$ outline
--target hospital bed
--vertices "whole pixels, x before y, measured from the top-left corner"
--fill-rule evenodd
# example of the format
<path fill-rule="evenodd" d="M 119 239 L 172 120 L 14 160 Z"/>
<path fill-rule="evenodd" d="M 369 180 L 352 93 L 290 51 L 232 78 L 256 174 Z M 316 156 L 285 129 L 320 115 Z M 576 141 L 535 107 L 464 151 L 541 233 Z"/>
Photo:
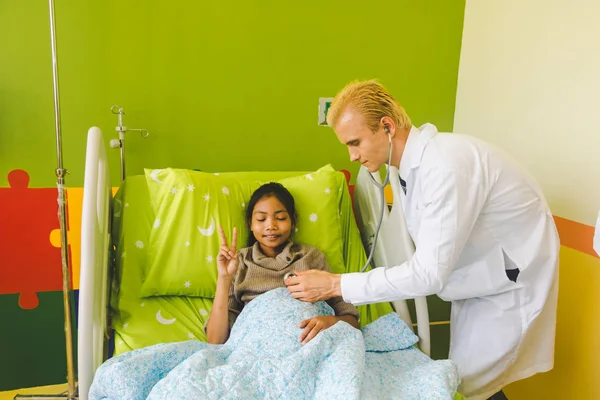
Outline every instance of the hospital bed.
<path fill-rule="evenodd" d="M 216 280 L 216 268 L 203 275 L 204 283 L 197 287 L 196 282 L 184 281 L 178 288 L 151 265 L 157 264 L 153 258 L 168 257 L 152 231 L 164 224 L 157 216 L 157 212 L 168 212 L 169 207 L 160 208 L 156 203 L 161 201 L 159 188 L 172 173 L 193 174 L 193 172 L 177 171 L 148 171 L 143 175 L 127 177 L 113 198 L 104 139 L 99 128 L 93 127 L 88 132 L 83 204 L 78 332 L 78 376 L 79 398 L 85 400 L 97 369 L 109 357 L 156 344 L 192 340 L 205 341 L 203 326 L 210 312 L 214 290 L 209 283 Z M 362 240 L 368 241 L 368 234 L 361 236 L 356 224 L 346 178 L 340 173 L 328 173 L 335 181 L 324 190 L 329 196 L 335 196 L 341 237 L 340 253 L 343 259 L 341 263 L 332 262 L 327 251 L 328 261 L 334 272 L 358 272 L 366 260 Z M 315 180 L 310 174 L 297 172 L 222 173 L 234 182 L 247 182 L 245 189 L 248 193 L 261 182 L 287 179 L 301 191 L 302 187 L 294 177 Z M 395 309 L 412 328 L 412 324 L 406 303 L 400 302 L 392 304 L 387 303 L 359 307 L 361 324 L 364 325 Z M 429 353 L 429 331 L 425 300 L 419 299 L 418 312 L 420 345 L 425 352 Z M 204 235 L 214 232 L 215 220 L 197 229 Z M 217 255 L 203 254 L 200 261 L 206 264 L 214 263 Z M 198 191 L 205 189 L 188 184 L 179 190 Z M 368 230 L 368 217 L 363 215 L 359 225 Z M 109 354 L 109 340 L 112 336 L 114 343 L 114 354 Z M 193 246 L 189 241 L 184 241 L 183 248 Z M 314 193 L 307 193 L 308 198 L 314 197 Z M 163 200 L 169 196 L 162 192 Z M 314 223 L 312 214 L 307 217 Z M 211 270 L 205 266 L 202 271 Z"/>

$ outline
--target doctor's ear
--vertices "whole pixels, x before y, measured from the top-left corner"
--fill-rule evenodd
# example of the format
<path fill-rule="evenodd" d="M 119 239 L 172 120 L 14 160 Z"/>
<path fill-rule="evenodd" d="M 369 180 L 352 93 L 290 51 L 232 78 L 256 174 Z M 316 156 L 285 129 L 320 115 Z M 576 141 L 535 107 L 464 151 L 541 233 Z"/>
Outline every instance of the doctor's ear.
<path fill-rule="evenodd" d="M 395 128 L 394 130 L 395 125 L 393 119 L 387 116 L 385 116 L 380 119 L 380 123 L 385 133 L 389 135 L 394 136 L 395 132 Z"/>

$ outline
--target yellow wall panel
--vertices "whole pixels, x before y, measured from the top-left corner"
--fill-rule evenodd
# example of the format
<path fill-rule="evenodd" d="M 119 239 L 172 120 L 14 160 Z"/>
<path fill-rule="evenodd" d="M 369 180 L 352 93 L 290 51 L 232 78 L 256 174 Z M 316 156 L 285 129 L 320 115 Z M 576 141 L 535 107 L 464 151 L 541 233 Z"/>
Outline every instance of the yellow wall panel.
<path fill-rule="evenodd" d="M 600 302 L 600 259 L 563 246 L 561 247 L 559 289 L 555 360 L 555 366 L 553 370 L 510 385 L 504 390 L 510 400 L 553 399 L 600 399 L 600 318 L 598 318 L 598 306 Z"/>

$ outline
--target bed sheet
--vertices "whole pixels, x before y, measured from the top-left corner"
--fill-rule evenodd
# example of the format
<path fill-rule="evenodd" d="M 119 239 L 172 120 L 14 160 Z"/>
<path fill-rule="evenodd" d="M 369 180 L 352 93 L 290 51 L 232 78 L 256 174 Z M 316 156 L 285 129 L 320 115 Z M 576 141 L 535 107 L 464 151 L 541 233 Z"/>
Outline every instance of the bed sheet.
<path fill-rule="evenodd" d="M 111 291 L 111 311 L 112 325 L 115 330 L 115 355 L 159 343 L 179 341 L 192 339 L 205 340 L 203 326 L 212 306 L 212 299 L 185 297 L 161 297 L 140 299 L 139 292 L 145 275 L 146 257 L 145 249 L 147 245 L 153 219 L 153 213 L 144 175 L 129 177 L 115 196 L 112 230 L 113 242 L 115 246 L 115 270 Z"/>

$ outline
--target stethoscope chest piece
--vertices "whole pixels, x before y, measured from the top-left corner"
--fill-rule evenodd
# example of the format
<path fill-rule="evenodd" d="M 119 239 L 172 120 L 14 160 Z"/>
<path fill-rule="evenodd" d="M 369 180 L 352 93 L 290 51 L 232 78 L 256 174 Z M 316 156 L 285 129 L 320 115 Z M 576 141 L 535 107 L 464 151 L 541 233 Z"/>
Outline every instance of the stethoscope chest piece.
<path fill-rule="evenodd" d="M 296 277 L 296 274 L 292 272 L 289 272 L 284 275 L 283 279 L 284 283 L 288 278 L 292 277 Z"/>

